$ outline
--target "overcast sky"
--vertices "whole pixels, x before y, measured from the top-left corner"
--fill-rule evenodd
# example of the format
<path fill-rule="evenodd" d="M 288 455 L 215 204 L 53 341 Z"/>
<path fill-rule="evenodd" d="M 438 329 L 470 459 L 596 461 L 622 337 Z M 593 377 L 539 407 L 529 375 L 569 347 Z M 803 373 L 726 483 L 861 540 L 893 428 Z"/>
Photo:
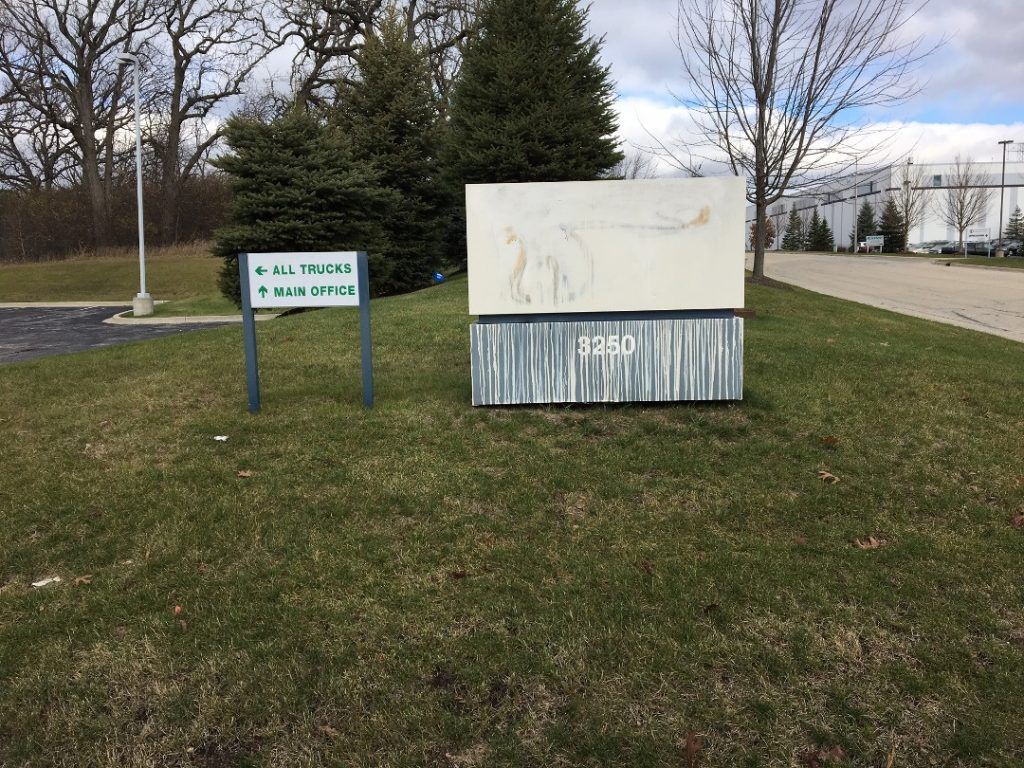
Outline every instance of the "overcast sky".
<path fill-rule="evenodd" d="M 928 10 L 915 20 L 915 30 L 929 41 L 947 40 L 943 48 L 931 58 L 920 76 L 922 91 L 913 101 L 876 116 L 875 120 L 894 128 L 890 155 L 905 156 L 911 152 L 917 162 L 945 162 L 959 154 L 980 161 L 1001 159 L 1000 139 L 1013 139 L 1024 142 L 1024 0 L 931 0 Z M 686 135 L 693 124 L 670 93 L 685 91 L 686 84 L 675 45 L 677 0 L 594 0 L 589 11 L 592 34 L 606 37 L 602 56 L 610 68 L 619 93 L 620 134 L 627 143 L 652 144 L 646 130 L 664 140 Z"/>

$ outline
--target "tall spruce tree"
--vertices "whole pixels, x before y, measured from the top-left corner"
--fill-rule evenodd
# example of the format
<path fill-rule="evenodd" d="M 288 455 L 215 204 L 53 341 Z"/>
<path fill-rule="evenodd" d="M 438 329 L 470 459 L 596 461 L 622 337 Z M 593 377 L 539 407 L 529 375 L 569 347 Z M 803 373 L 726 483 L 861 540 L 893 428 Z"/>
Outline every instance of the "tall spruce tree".
<path fill-rule="evenodd" d="M 1009 218 L 1003 234 L 1004 239 L 1016 240 L 1020 240 L 1024 239 L 1024 214 L 1018 205 Z"/>
<path fill-rule="evenodd" d="M 866 199 L 860 207 L 857 218 L 857 226 L 856 235 L 858 240 L 863 241 L 866 237 L 877 233 L 877 223 L 873 206 Z M 860 243 L 854 242 L 854 232 L 850 232 L 851 250 L 856 253 Z"/>
<path fill-rule="evenodd" d="M 392 205 L 381 212 L 388 234 L 389 248 L 375 260 L 371 254 L 371 271 L 375 293 L 386 294 L 406 291 L 429 284 L 431 272 L 440 265 L 446 208 L 442 185 L 438 184 L 440 147 L 438 113 L 427 58 L 410 43 L 394 10 L 379 28 L 379 36 L 367 38 L 360 55 L 356 80 L 340 86 L 332 119 L 349 138 L 359 162 L 368 162 L 377 170 L 379 183 L 394 192 Z"/>
<path fill-rule="evenodd" d="M 807 231 L 807 244 L 808 250 L 816 251 L 821 249 L 819 247 L 819 242 L 821 235 L 821 225 L 822 221 L 817 207 L 814 207 L 811 218 L 808 224 Z"/>
<path fill-rule="evenodd" d="M 380 186 L 376 171 L 366 165 L 356 163 L 349 143 L 338 129 L 321 125 L 314 118 L 294 110 L 268 124 L 236 117 L 227 122 L 225 137 L 230 152 L 216 160 L 216 166 L 229 174 L 233 193 L 228 224 L 215 233 L 214 253 L 225 259 L 218 282 L 223 295 L 241 304 L 237 257 L 238 252 L 342 250 L 366 250 L 371 253 L 385 251 L 388 242 L 380 223 L 380 211 L 392 203 L 394 193 Z"/>
<path fill-rule="evenodd" d="M 800 251 L 804 250 L 806 242 L 806 234 L 804 230 L 804 222 L 797 209 L 795 203 L 790 210 L 789 216 L 787 220 L 785 233 L 782 243 L 782 249 L 789 251 Z"/>
<path fill-rule="evenodd" d="M 820 215 L 817 207 L 815 207 L 809 229 L 808 246 L 809 250 L 825 252 L 831 252 L 834 247 L 834 241 L 832 232 L 826 219 Z"/>
<path fill-rule="evenodd" d="M 622 160 L 615 136 L 617 121 L 613 106 L 615 95 L 608 69 L 599 63 L 600 40 L 587 36 L 587 11 L 574 0 L 487 0 L 479 12 L 479 33 L 466 48 L 460 80 L 455 90 L 450 115 L 449 167 L 456 183 L 595 180 Z"/>
<path fill-rule="evenodd" d="M 902 216 L 895 200 L 890 197 L 887 201 L 878 225 L 878 234 L 884 235 L 885 241 L 882 250 L 887 253 L 902 253 L 905 249 L 905 229 Z"/>

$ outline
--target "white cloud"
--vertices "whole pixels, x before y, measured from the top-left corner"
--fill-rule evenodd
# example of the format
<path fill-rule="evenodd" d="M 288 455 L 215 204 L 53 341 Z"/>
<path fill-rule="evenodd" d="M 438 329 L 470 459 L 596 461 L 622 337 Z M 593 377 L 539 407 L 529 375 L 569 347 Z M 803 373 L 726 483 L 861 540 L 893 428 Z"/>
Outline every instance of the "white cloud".
<path fill-rule="evenodd" d="M 896 161 L 912 156 L 916 162 L 950 162 L 958 155 L 980 162 L 1001 160 L 1002 149 L 997 142 L 1006 138 L 1024 142 L 1024 122 L 1000 124 L 974 123 L 935 123 L 908 121 L 888 121 L 867 126 L 871 139 L 863 146 L 874 146 L 884 137 L 884 143 L 875 155 L 861 158 L 865 165 Z M 617 103 L 620 124 L 619 135 L 625 147 L 650 147 L 658 141 L 668 144 L 675 142 L 696 145 L 699 139 L 688 109 L 670 101 L 636 96 L 620 98 Z M 659 174 L 669 175 L 675 170 L 667 161 L 659 160 Z"/>

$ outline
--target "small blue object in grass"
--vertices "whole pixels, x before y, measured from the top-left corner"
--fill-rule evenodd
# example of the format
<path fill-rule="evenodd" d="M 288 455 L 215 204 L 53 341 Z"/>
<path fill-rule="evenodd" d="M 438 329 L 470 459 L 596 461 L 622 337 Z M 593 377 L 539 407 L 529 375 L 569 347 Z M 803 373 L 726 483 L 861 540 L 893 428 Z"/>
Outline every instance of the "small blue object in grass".
<path fill-rule="evenodd" d="M 445 277 L 442 273 L 438 272 L 434 272 L 432 275 L 433 280 L 435 284 L 441 283 L 445 281 Z"/>

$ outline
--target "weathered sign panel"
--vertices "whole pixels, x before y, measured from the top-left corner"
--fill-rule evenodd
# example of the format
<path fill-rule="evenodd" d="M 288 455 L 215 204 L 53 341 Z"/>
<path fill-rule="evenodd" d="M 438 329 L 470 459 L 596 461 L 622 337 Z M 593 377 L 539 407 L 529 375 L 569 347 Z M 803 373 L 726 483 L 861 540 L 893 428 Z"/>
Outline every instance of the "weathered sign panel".
<path fill-rule="evenodd" d="M 467 231 L 470 312 L 480 317 L 471 327 L 473 401 L 477 406 L 535 403 L 740 399 L 743 385 L 743 320 L 734 315 L 744 302 L 745 181 L 738 177 L 719 178 L 480 185 L 467 186 Z"/>
<path fill-rule="evenodd" d="M 706 317 L 682 317 L 661 319 L 585 320 L 559 322 L 479 323 L 471 325 L 471 353 L 474 405 L 503 405 L 525 403 L 660 401 L 741 399 L 743 384 L 743 319 L 708 312 Z"/>
<path fill-rule="evenodd" d="M 470 314 L 480 315 L 738 308 L 743 306 L 745 180 L 737 177 L 716 178 L 476 185 L 466 187 Z"/>

